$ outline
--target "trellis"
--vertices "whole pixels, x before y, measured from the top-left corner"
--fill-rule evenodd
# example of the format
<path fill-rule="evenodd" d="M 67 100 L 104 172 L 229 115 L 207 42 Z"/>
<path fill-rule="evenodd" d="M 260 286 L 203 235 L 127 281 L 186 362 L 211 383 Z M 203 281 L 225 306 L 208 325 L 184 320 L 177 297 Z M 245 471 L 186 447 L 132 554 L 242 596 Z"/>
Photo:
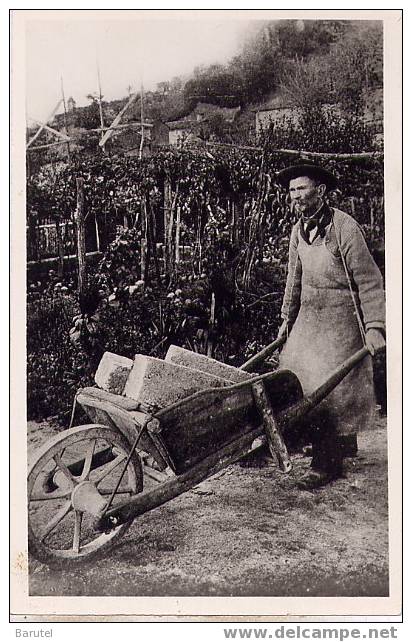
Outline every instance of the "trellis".
<path fill-rule="evenodd" d="M 141 230 L 140 254 L 140 274 L 143 281 L 147 281 L 152 271 L 159 278 L 161 272 L 167 275 L 170 281 L 177 277 L 182 266 L 182 261 L 190 257 L 190 269 L 195 273 L 201 273 L 205 239 L 204 234 L 205 225 L 218 210 L 223 213 L 228 229 L 231 243 L 243 246 L 241 283 L 246 290 L 250 286 L 254 265 L 262 259 L 265 238 L 264 231 L 269 221 L 274 218 L 285 219 L 289 216 L 285 196 L 278 188 L 266 166 L 266 155 L 273 152 L 269 138 L 265 149 L 258 148 L 247 151 L 258 151 L 261 155 L 257 183 L 254 189 L 248 194 L 222 193 L 218 201 L 207 192 L 202 192 L 192 206 L 192 227 L 184 233 L 184 217 L 182 209 L 182 176 L 172 177 L 166 172 L 164 176 L 160 202 L 152 202 L 149 188 L 141 187 L 140 205 L 135 206 L 121 224 Z M 372 238 L 376 224 L 382 226 L 383 212 L 383 197 L 374 195 L 367 203 L 353 196 L 346 198 L 345 208 L 357 218 L 360 211 L 364 218 L 368 217 Z M 68 226 L 55 228 L 56 246 L 62 260 L 62 246 L 68 241 L 72 252 L 74 233 L 79 238 L 79 219 L 77 210 L 71 214 L 76 218 L 76 224 L 67 236 Z M 334 154 L 316 153 L 316 155 L 329 159 L 358 162 L 368 158 L 380 160 L 381 156 L 373 152 L 357 154 Z M 108 241 L 99 226 L 99 218 L 93 212 L 96 241 L 92 251 L 105 250 Z M 292 150 L 281 150 L 287 157 L 290 151 L 305 158 L 315 153 Z M 30 257 L 41 259 L 42 244 Z M 29 257 L 31 244 L 36 237 L 31 229 L 29 236 Z M 192 246 L 189 255 L 184 256 L 182 249 L 186 245 Z M 203 149 L 187 152 L 195 156 L 204 154 Z M 230 146 L 242 153 L 244 146 Z M 66 239 L 59 237 L 60 230 L 66 232 Z M 85 270 L 85 260 L 81 259 L 82 270 Z M 111 220 L 112 228 L 117 224 L 117 220 Z M 63 257 L 69 253 L 64 246 Z M 87 220 L 84 212 L 83 227 Z M 78 256 L 82 250 L 77 249 Z M 116 229 L 112 229 L 113 237 Z M 81 247 L 85 246 L 82 239 Z"/>

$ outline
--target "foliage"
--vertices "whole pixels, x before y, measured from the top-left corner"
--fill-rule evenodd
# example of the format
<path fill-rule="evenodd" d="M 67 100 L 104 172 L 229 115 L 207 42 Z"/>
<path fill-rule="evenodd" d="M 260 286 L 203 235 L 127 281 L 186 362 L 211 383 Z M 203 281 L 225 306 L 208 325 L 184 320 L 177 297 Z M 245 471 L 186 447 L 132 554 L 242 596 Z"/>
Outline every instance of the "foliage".
<path fill-rule="evenodd" d="M 84 176 L 86 213 L 106 218 L 112 229 L 104 256 L 90 277 L 88 292 L 78 302 L 72 282 L 58 282 L 55 274 L 50 274 L 45 288 L 39 283 L 29 285 L 28 312 L 28 411 L 31 418 L 55 415 L 67 416 L 76 388 L 90 383 L 100 355 L 107 350 L 130 357 L 139 352 L 163 358 L 171 342 L 208 354 L 238 366 L 271 340 L 276 332 L 285 279 L 289 236 L 295 218 L 289 208 L 287 195 L 275 182 L 275 173 L 290 162 L 290 157 L 267 148 L 263 166 L 261 153 L 252 150 L 239 153 L 232 149 L 165 152 L 144 160 L 115 156 L 90 159 L 79 158 L 72 167 L 60 166 L 53 172 L 44 172 L 30 179 L 28 190 L 28 210 L 47 208 L 63 217 L 72 215 L 75 204 L 75 177 Z M 340 191 L 331 195 L 331 202 L 353 214 L 364 227 L 371 245 L 383 240 L 383 166 L 380 160 L 366 159 L 361 161 L 327 161 L 326 165 L 340 177 Z M 159 272 L 152 259 L 145 281 L 141 279 L 142 226 L 143 204 L 157 233 L 156 240 L 163 241 L 164 181 L 170 181 L 172 201 L 170 207 L 175 217 L 179 206 L 181 217 L 181 244 L 191 248 L 174 266 L 173 276 L 167 272 L 162 256 L 157 256 Z M 250 286 L 246 290 L 241 277 L 250 244 L 252 222 L 260 221 Z M 370 229 L 371 207 L 374 215 L 374 228 Z M 119 225 L 127 218 L 129 229 Z M 174 236 L 176 229 L 176 218 L 172 218 Z"/>
<path fill-rule="evenodd" d="M 185 84 L 184 93 L 187 104 L 191 110 L 199 101 L 230 107 L 238 105 L 240 96 L 237 76 L 222 65 L 213 64 L 205 70 L 198 70 L 197 74 Z"/>
<path fill-rule="evenodd" d="M 329 73 L 328 59 L 318 57 L 310 60 L 297 59 L 288 62 L 285 66 L 280 85 L 281 92 L 290 103 L 302 109 L 312 109 L 322 104 L 333 102 L 332 90 L 333 86 L 332 81 L 329 77 Z"/>
<path fill-rule="evenodd" d="M 284 149 L 291 149 L 331 153 L 356 153 L 364 151 L 376 151 L 373 130 L 360 119 L 352 114 L 346 114 L 335 108 L 326 108 L 318 103 L 311 106 L 301 109 L 297 117 L 285 116 L 276 123 L 272 138 L 272 143 L 275 148 Z M 262 144 L 267 134 L 266 130 L 261 130 L 258 141 Z"/>
<path fill-rule="evenodd" d="M 331 48 L 329 67 L 329 76 L 334 88 L 335 100 L 341 103 L 344 109 L 348 109 L 353 112 L 358 113 L 363 109 L 365 96 L 372 90 L 383 86 L 383 36 L 381 23 L 372 23 L 357 31 L 347 33 L 342 40 Z"/>
<path fill-rule="evenodd" d="M 284 20 L 277 24 L 275 23 L 278 36 L 277 39 L 278 44 L 285 56 L 290 59 L 305 58 L 315 54 L 321 55 L 328 51 L 331 45 L 341 38 L 344 33 L 351 28 L 351 24 L 345 21 L 315 20 Z"/>
<path fill-rule="evenodd" d="M 308 57 L 302 54 L 293 59 L 289 58 L 285 63 L 280 85 L 282 92 L 290 101 L 303 109 L 310 109 L 317 105 L 328 103 L 339 104 L 343 110 L 358 114 L 362 113 L 366 105 L 365 101 L 372 90 L 383 87 L 383 53 L 382 30 L 380 23 L 371 22 L 361 27 L 346 30 L 337 41 L 329 40 L 330 45 L 322 56 L 319 51 L 316 56 Z"/>
<path fill-rule="evenodd" d="M 91 315 L 81 314 L 75 296 L 50 290 L 38 295 L 30 295 L 28 306 L 28 342 L 27 355 L 28 419 L 38 419 L 56 415 L 66 423 L 76 389 L 91 384 L 100 355 L 106 350 L 132 358 L 137 352 L 163 358 L 171 343 L 184 346 L 191 350 L 205 352 L 212 347 L 214 357 L 239 365 L 273 336 L 278 322 L 279 304 L 282 288 L 279 284 L 279 298 L 270 297 L 260 301 L 259 297 L 234 292 L 234 281 L 222 279 L 217 268 L 194 277 L 188 269 L 182 273 L 177 284 L 170 288 L 164 283 L 145 288 L 139 283 L 113 291 L 111 295 L 102 297 L 97 313 Z M 216 292 L 216 316 L 211 319 L 212 290 Z M 218 258 L 219 266 L 226 272 L 226 256 L 224 251 Z M 94 342 L 87 346 L 87 323 Z"/>
<path fill-rule="evenodd" d="M 77 306 L 71 294 L 63 294 L 53 286 L 41 293 L 33 293 L 29 295 L 27 322 L 27 403 L 29 419 L 39 419 L 56 415 L 63 415 L 69 411 L 77 387 L 90 384 L 91 379 L 87 367 L 87 357 L 70 344 L 69 331 Z"/>
<path fill-rule="evenodd" d="M 321 152 L 349 153 L 376 149 L 373 134 L 358 117 L 364 106 L 365 92 L 382 86 L 382 31 L 376 22 L 285 20 L 259 23 L 237 56 L 226 64 L 197 69 L 183 89 L 179 78 L 167 96 L 155 92 L 145 103 L 147 114 L 169 119 L 187 114 L 201 100 L 228 107 L 255 103 L 279 88 L 300 110 L 299 119 L 286 118 L 277 123 L 270 140 L 267 131 L 260 132 L 263 151 L 200 146 L 193 149 L 164 150 L 142 159 L 112 154 L 96 156 L 99 132 L 89 132 L 83 137 L 81 154 L 73 154 L 71 165 L 56 162 L 34 173 L 35 158 L 43 158 L 42 151 L 28 156 L 27 210 L 30 229 L 38 221 L 59 223 L 72 220 L 76 204 L 76 177 L 83 177 L 87 221 L 98 220 L 104 256 L 89 277 L 88 286 L 79 301 L 75 291 L 76 284 L 50 273 L 46 283 L 29 283 L 27 339 L 28 417 L 39 418 L 57 414 L 66 418 L 77 387 L 91 384 L 100 355 L 106 350 L 131 357 L 137 352 L 163 357 L 172 342 L 238 366 L 275 337 L 286 275 L 289 234 L 295 218 L 289 207 L 287 194 L 276 184 L 276 172 L 290 163 L 290 155 L 273 151 L 281 148 Z M 328 160 L 323 163 L 338 175 L 340 189 L 330 195 L 331 203 L 352 214 L 363 227 L 371 249 L 381 249 L 384 240 L 383 163 L 379 159 Z M 214 116 L 204 127 L 204 137 L 228 141 L 244 137 L 244 132 Z M 89 106 L 73 113 L 73 124 L 90 130 L 100 127 L 99 105 L 94 95 Z M 324 102 L 341 103 L 348 112 L 324 108 Z M 125 104 L 125 100 L 109 103 L 116 112 Z M 250 263 L 248 286 L 242 276 Z M 57 159 L 56 150 L 46 154 Z M 171 197 L 166 203 L 166 185 Z M 143 271 L 142 255 L 148 266 Z"/>
<path fill-rule="evenodd" d="M 227 65 L 212 65 L 208 67 L 195 69 L 193 77 L 185 84 L 184 93 L 189 112 L 199 100 L 227 106 L 243 105 L 257 102 L 270 93 L 282 88 L 293 94 L 299 105 L 307 106 L 333 95 L 334 100 L 355 111 L 359 110 L 362 98 L 362 88 L 372 89 L 382 85 L 382 32 L 379 23 L 371 21 L 364 23 L 353 21 L 313 20 L 283 20 L 260 22 L 255 30 L 250 33 L 239 53 L 231 59 Z"/>
<path fill-rule="evenodd" d="M 75 120 L 74 121 L 75 126 L 87 129 L 92 129 L 97 128 L 101 126 L 100 118 L 99 103 L 98 97 L 94 95 L 90 94 L 86 97 L 90 100 L 90 105 L 86 106 L 81 109 L 77 109 L 74 115 Z"/>

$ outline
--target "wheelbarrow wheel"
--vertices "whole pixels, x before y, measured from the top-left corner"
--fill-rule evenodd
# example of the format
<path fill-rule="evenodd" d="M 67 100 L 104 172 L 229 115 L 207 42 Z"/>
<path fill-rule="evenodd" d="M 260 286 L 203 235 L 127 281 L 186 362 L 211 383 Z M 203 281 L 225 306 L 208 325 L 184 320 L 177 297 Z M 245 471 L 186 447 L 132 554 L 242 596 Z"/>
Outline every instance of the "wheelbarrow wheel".
<path fill-rule="evenodd" d="M 28 538 L 29 552 L 37 559 L 51 566 L 61 566 L 91 559 L 107 552 L 126 532 L 133 520 L 114 528 L 108 533 L 99 533 L 94 526 L 97 518 L 116 488 L 122 475 L 131 446 L 124 436 L 113 428 L 97 424 L 91 424 L 68 429 L 50 440 L 37 452 L 29 468 L 27 489 L 28 505 Z M 143 477 L 141 461 L 138 455 L 133 454 L 112 501 L 112 506 L 143 490 Z"/>

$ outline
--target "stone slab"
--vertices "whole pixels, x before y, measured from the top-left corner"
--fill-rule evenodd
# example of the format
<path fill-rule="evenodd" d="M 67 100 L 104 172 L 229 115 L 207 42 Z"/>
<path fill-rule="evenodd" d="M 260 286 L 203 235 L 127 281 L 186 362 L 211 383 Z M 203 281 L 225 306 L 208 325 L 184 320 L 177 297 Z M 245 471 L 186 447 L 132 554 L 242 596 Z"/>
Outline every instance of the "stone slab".
<path fill-rule="evenodd" d="M 190 395 L 205 389 L 230 385 L 228 381 L 220 377 L 155 358 L 138 354 L 135 358 L 123 394 L 128 397 L 139 401 L 157 409 L 166 407 Z"/>
<path fill-rule="evenodd" d="M 123 356 L 109 352 L 105 352 L 100 362 L 97 370 L 95 374 L 95 382 L 98 386 L 100 388 L 108 392 L 119 395 L 122 395 L 128 377 L 133 365 L 133 361 Z"/>
<path fill-rule="evenodd" d="M 254 376 L 249 373 L 238 369 L 238 368 L 228 365 L 202 354 L 197 353 L 172 344 L 169 348 L 164 361 L 199 370 L 203 372 L 223 378 L 233 383 L 239 383 L 247 380 Z"/>

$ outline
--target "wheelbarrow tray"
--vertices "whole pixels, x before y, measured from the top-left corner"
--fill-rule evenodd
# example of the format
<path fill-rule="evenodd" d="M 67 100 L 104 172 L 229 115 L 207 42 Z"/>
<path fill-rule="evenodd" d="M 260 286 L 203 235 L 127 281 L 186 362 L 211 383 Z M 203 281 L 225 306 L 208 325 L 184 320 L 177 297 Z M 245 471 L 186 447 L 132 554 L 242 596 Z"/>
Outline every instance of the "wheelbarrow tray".
<path fill-rule="evenodd" d="M 284 370 L 254 377 L 247 381 L 222 388 L 211 388 L 194 394 L 154 414 L 153 420 L 147 423 L 147 411 L 142 413 L 142 405 L 135 401 L 94 388 L 86 388 L 79 391 L 76 399 L 92 422 L 110 426 L 120 430 L 132 445 L 141 425 L 148 423 L 139 440 L 139 448 L 152 456 L 160 470 L 164 470 L 168 465 L 176 475 L 182 474 L 204 459 L 240 437 L 262 425 L 262 417 L 256 405 L 252 389 L 253 382 L 262 381 L 268 392 L 274 412 L 279 412 L 301 398 L 302 392 L 300 384 L 296 376 L 291 372 Z"/>
<path fill-rule="evenodd" d="M 262 382 L 267 390 L 274 413 L 281 411 L 302 398 L 302 388 L 296 376 L 291 372 L 284 370 L 254 377 L 247 381 L 221 388 L 214 388 L 196 393 L 156 413 L 155 420 L 148 424 L 148 431 L 160 452 L 172 470 L 178 475 L 187 471 L 210 455 L 220 450 L 241 436 L 250 433 L 262 425 L 262 416 L 256 405 L 252 386 L 257 381 Z"/>

